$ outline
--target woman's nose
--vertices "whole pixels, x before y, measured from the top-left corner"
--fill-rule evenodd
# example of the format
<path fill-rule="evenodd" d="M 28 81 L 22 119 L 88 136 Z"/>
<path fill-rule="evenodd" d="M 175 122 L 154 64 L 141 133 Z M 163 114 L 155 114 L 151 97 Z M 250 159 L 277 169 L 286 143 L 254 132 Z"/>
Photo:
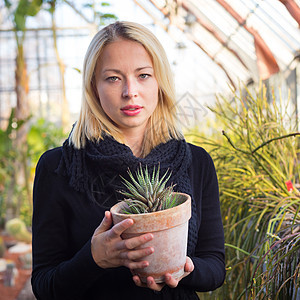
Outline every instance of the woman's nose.
<path fill-rule="evenodd" d="M 127 98 L 132 98 L 137 96 L 138 95 L 137 84 L 134 80 L 126 80 L 126 81 L 123 88 L 122 97 Z"/>

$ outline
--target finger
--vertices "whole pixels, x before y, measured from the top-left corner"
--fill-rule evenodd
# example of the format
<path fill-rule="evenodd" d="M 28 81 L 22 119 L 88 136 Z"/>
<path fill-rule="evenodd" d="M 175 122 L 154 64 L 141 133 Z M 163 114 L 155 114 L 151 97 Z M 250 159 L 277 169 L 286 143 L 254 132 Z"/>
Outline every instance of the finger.
<path fill-rule="evenodd" d="M 165 284 L 163 283 L 156 283 L 153 277 L 149 276 L 148 278 L 147 276 L 147 287 L 155 291 L 161 291 Z"/>
<path fill-rule="evenodd" d="M 99 226 L 96 229 L 94 234 L 97 235 L 110 229 L 112 224 L 112 220 L 111 213 L 109 211 L 105 211 L 105 215 Z"/>
<path fill-rule="evenodd" d="M 145 287 L 147 286 L 143 283 L 141 281 L 139 277 L 140 276 L 134 275 L 133 278 L 134 283 L 138 286 L 141 287 Z"/>
<path fill-rule="evenodd" d="M 169 287 L 173 288 L 177 287 L 179 281 L 177 280 L 173 277 L 172 276 L 172 275 L 168 273 L 166 274 L 165 275 L 165 282 Z"/>
<path fill-rule="evenodd" d="M 147 279 L 147 283 L 146 284 L 141 281 L 138 275 L 134 275 L 133 278 L 134 283 L 138 286 L 141 287 L 147 287 L 155 291 L 161 291 L 162 289 L 165 285 L 164 283 L 158 283 L 160 284 L 155 283 L 154 279 L 152 277 L 148 277 Z"/>
<path fill-rule="evenodd" d="M 124 260 L 122 264 L 124 266 L 130 269 L 130 270 L 141 269 L 145 268 L 149 266 L 149 262 L 147 261 L 139 261 L 137 262 L 128 260 Z"/>
<path fill-rule="evenodd" d="M 191 273 L 194 269 L 194 265 L 192 261 L 189 257 L 187 257 L 185 266 L 184 267 L 184 271 L 188 273 Z"/>
<path fill-rule="evenodd" d="M 123 232 L 127 229 L 132 226 L 134 222 L 133 221 L 132 219 L 126 219 L 114 225 L 111 229 L 109 233 L 109 237 L 113 239 L 113 238 L 120 237 Z"/>
<path fill-rule="evenodd" d="M 122 241 L 117 245 L 117 249 L 119 250 L 128 249 L 134 249 L 140 246 L 153 239 L 153 234 L 149 233 L 128 239 L 126 239 Z"/>
<path fill-rule="evenodd" d="M 167 273 L 166 275 L 165 273 L 165 282 L 169 287 L 173 288 L 177 287 L 178 284 L 181 279 L 189 275 L 194 269 L 194 265 L 192 261 L 189 257 L 186 257 L 186 263 L 184 267 L 184 273 L 181 277 L 177 279 L 173 278 L 171 274 Z"/>
<path fill-rule="evenodd" d="M 150 247 L 149 247 L 141 249 L 132 251 L 125 251 L 120 254 L 120 257 L 123 259 L 127 259 L 133 261 L 137 260 L 152 254 L 154 252 L 154 248 Z"/>

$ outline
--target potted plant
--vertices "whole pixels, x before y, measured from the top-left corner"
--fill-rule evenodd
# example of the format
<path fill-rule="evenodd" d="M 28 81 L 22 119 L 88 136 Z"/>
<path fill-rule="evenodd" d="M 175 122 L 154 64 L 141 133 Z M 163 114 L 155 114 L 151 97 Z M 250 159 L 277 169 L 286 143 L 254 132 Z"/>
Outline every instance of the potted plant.
<path fill-rule="evenodd" d="M 111 209 L 112 216 L 114 224 L 118 223 L 127 218 L 133 219 L 134 224 L 122 234 L 122 238 L 129 238 L 151 232 L 154 236 L 153 240 L 146 243 L 141 247 L 153 247 L 155 252 L 146 258 L 149 262 L 149 266 L 145 268 L 132 270 L 132 273 L 140 276 L 142 282 L 146 282 L 147 276 L 152 276 L 157 283 L 164 281 L 164 274 L 169 273 L 175 278 L 180 278 L 184 272 L 184 266 L 186 262 L 186 256 L 188 229 L 188 221 L 191 216 L 191 198 L 188 194 L 173 192 L 174 185 L 166 187 L 166 184 L 172 174 L 167 172 L 160 178 L 159 174 L 160 168 L 154 169 L 151 177 L 146 166 L 145 170 L 140 166 L 136 173 L 136 179 L 129 169 L 128 172 L 131 182 L 123 178 L 124 185 L 127 187 L 128 191 L 120 191 L 126 198 L 115 205 Z"/>

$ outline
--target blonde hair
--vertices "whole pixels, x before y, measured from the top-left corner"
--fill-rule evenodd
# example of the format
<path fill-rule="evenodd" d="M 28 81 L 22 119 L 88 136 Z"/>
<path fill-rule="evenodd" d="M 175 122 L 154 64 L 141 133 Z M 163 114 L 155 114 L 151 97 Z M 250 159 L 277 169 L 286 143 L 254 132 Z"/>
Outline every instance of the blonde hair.
<path fill-rule="evenodd" d="M 155 147 L 161 143 L 165 143 L 172 138 L 181 139 L 182 135 L 177 125 L 175 106 L 175 90 L 170 66 L 165 52 L 162 46 L 158 40 L 148 29 L 141 25 L 136 23 L 124 21 L 120 22 L 119 21 L 105 27 L 96 34 L 89 45 L 84 61 L 83 70 L 83 88 L 81 109 L 78 120 L 74 126 L 70 136 L 70 141 L 77 149 L 84 148 L 87 139 L 98 142 L 103 138 L 104 134 L 110 135 L 119 142 L 125 143 L 121 131 L 111 121 L 102 108 L 100 102 L 95 86 L 95 70 L 97 62 L 105 46 L 114 41 L 121 38 L 138 42 L 143 46 L 150 56 L 152 60 L 155 76 L 159 86 L 158 97 L 158 104 L 150 119 L 144 136 L 142 154 L 143 158 Z"/>

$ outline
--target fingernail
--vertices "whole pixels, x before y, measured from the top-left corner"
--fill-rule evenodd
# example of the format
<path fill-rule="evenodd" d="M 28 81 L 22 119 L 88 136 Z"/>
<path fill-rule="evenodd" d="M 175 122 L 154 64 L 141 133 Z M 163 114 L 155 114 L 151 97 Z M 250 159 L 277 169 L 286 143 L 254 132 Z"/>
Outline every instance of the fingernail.
<path fill-rule="evenodd" d="M 133 224 L 133 220 L 131 219 L 126 219 L 126 225 L 132 225 Z"/>
<path fill-rule="evenodd" d="M 151 234 L 147 234 L 145 237 L 146 240 L 148 241 L 153 239 L 153 235 Z"/>
<path fill-rule="evenodd" d="M 144 267 L 148 267 L 149 263 L 147 262 L 143 262 L 142 266 Z"/>
<path fill-rule="evenodd" d="M 148 254 L 152 254 L 154 252 L 154 248 L 150 247 L 152 248 L 149 248 L 147 252 Z"/>
<path fill-rule="evenodd" d="M 168 274 L 165 275 L 165 280 L 167 280 L 167 281 L 171 279 L 171 276 Z"/>

